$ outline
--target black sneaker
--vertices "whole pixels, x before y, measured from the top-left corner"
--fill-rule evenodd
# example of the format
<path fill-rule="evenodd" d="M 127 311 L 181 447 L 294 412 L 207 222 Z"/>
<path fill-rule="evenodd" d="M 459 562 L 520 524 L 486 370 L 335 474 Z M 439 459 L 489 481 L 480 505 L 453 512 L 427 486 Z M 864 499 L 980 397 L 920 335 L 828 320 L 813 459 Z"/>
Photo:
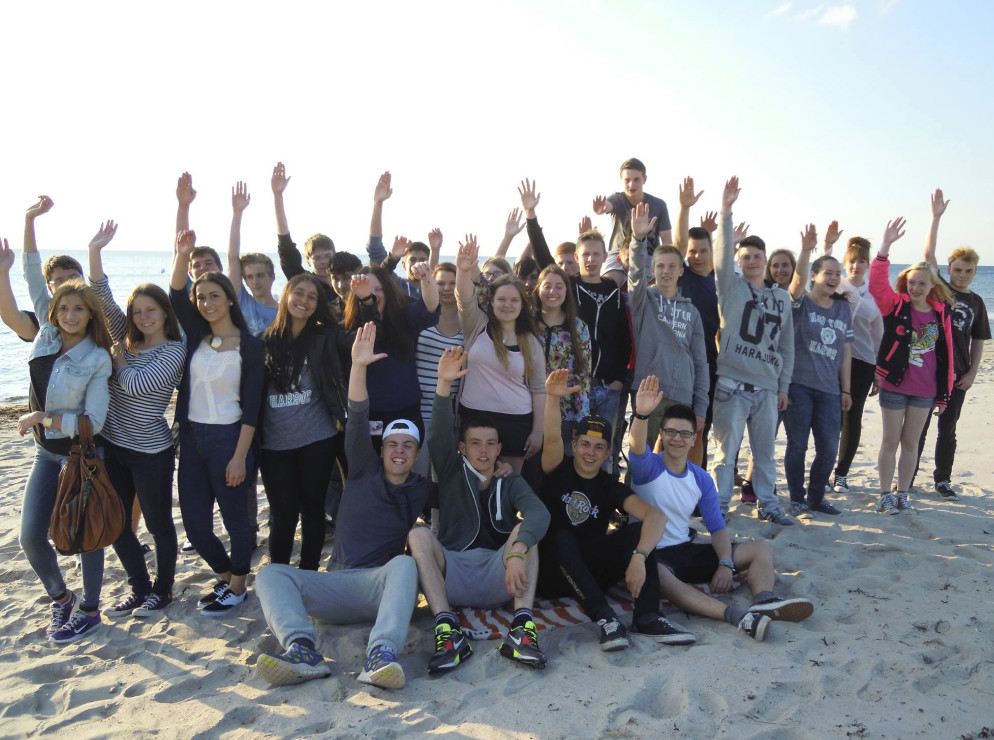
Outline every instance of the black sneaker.
<path fill-rule="evenodd" d="M 765 638 L 766 634 L 771 623 L 770 617 L 754 611 L 750 611 L 741 619 L 738 625 L 738 629 L 744 631 L 756 640 L 762 642 Z"/>
<path fill-rule="evenodd" d="M 606 652 L 622 650 L 630 646 L 626 628 L 615 618 L 598 620 L 600 635 L 600 650 Z"/>
<path fill-rule="evenodd" d="M 68 590 L 68 598 L 64 603 L 60 603 L 53 601 L 51 605 L 51 617 L 50 622 L 46 630 L 46 635 L 51 635 L 58 631 L 69 622 L 72 615 L 78 604 L 78 599 L 74 592 Z"/>
<path fill-rule="evenodd" d="M 219 581 L 214 584 L 211 591 L 198 600 L 197 604 L 197 608 L 202 610 L 203 609 L 210 604 L 214 603 L 223 592 L 228 589 L 228 583 L 224 581 Z"/>
<path fill-rule="evenodd" d="M 810 506 L 811 511 L 833 516 L 838 516 L 842 514 L 842 511 L 827 502 L 824 501 L 819 504 Z"/>
<path fill-rule="evenodd" d="M 670 645 L 688 645 L 696 643 L 696 637 L 691 633 L 681 629 L 669 622 L 666 618 L 660 616 L 647 624 L 639 625 L 633 622 L 631 633 L 644 635 L 652 637 L 658 643 Z"/>
<path fill-rule="evenodd" d="M 912 510 L 913 512 L 914 508 L 911 503 L 909 492 L 898 492 L 894 494 L 898 511 Z"/>
<path fill-rule="evenodd" d="M 461 630 L 446 623 L 441 623 L 435 627 L 435 637 L 436 643 L 434 655 L 429 660 L 428 669 L 430 674 L 448 671 L 455 668 L 472 655 L 472 647 Z"/>
<path fill-rule="evenodd" d="M 156 612 L 162 610 L 171 603 L 173 599 L 171 594 L 164 594 L 151 593 L 144 599 L 143 603 L 132 612 L 132 616 L 137 618 L 151 616 Z"/>
<path fill-rule="evenodd" d="M 200 611 L 202 615 L 212 617 L 222 617 L 240 605 L 244 602 L 248 594 L 247 590 L 240 594 L 236 594 L 227 587 L 224 591 L 211 603 L 203 607 Z"/>
<path fill-rule="evenodd" d="M 522 663 L 530 667 L 538 669 L 545 669 L 547 662 L 546 657 L 539 648 L 536 632 L 536 626 L 534 622 L 529 620 L 523 625 L 512 627 L 499 646 L 498 651 L 504 656 Z"/>
<path fill-rule="evenodd" d="M 134 609 L 142 605 L 146 597 L 143 595 L 132 593 L 125 599 L 111 607 L 106 608 L 103 612 L 104 615 L 113 618 L 121 618 L 131 616 Z"/>
<path fill-rule="evenodd" d="M 802 598 L 785 598 L 777 596 L 754 604 L 749 607 L 750 612 L 768 616 L 772 619 L 793 622 L 799 622 L 808 618 L 814 612 L 814 606 L 809 600 Z"/>
<path fill-rule="evenodd" d="M 790 526 L 795 523 L 782 511 L 779 506 L 775 506 L 774 508 L 768 511 L 761 508 L 757 508 L 757 516 L 762 520 L 771 522 L 783 526 Z"/>
<path fill-rule="evenodd" d="M 942 481 L 935 484 L 935 490 L 938 495 L 944 499 L 948 499 L 953 500 L 957 499 L 957 495 L 949 481 Z"/>

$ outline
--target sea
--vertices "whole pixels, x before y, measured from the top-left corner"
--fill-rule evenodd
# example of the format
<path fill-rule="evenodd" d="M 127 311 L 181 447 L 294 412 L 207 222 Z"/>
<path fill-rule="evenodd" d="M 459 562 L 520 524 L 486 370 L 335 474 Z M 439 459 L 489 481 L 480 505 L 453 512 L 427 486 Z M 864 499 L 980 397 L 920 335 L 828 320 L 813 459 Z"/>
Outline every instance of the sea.
<path fill-rule="evenodd" d="M 172 251 L 115 251 L 108 249 L 103 252 L 104 271 L 108 276 L 117 303 L 123 307 L 132 288 L 141 283 L 152 282 L 168 290 L 169 271 L 171 267 Z M 23 341 L 5 326 L 0 325 L 0 405 L 26 404 L 29 384 L 28 363 L 29 343 Z M 994 266 L 980 266 L 971 288 L 984 299 L 990 310 L 994 310 Z M 21 278 L 20 253 L 11 272 L 11 282 L 19 308 L 32 310 L 25 283 Z M 66 251 L 86 268 L 88 256 L 86 250 Z M 277 268 L 277 277 L 273 290 L 277 297 L 287 281 Z M 896 264 L 891 266 L 892 280 L 906 265 Z M 443 260 L 454 261 L 454 255 L 442 255 Z"/>

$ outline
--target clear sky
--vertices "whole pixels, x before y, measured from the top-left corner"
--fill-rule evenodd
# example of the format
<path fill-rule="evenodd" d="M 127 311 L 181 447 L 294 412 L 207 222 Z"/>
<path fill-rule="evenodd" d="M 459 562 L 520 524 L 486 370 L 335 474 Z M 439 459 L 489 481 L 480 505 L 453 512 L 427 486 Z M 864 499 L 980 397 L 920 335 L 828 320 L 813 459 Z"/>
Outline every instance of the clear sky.
<path fill-rule="evenodd" d="M 173 231 L 176 177 L 188 169 L 199 193 L 191 217 L 201 243 L 224 247 L 230 216 L 230 187 L 242 178 L 254 196 L 243 222 L 243 249 L 276 252 L 269 176 L 277 159 L 292 177 L 285 199 L 292 233 L 299 243 L 318 230 L 331 235 L 339 249 L 363 251 L 373 188 L 381 171 L 392 171 L 395 191 L 385 210 L 385 232 L 424 240 L 431 226 L 442 228 L 448 254 L 465 231 L 477 232 L 484 253 L 497 244 L 522 177 L 536 178 L 542 197 L 538 215 L 552 243 L 571 237 L 594 196 L 620 190 L 617 167 L 626 157 L 638 156 L 648 165 L 647 191 L 666 199 L 675 220 L 678 181 L 689 174 L 706 193 L 691 218 L 718 206 L 723 179 L 738 173 L 743 189 L 735 214 L 773 247 L 797 248 L 801 226 L 813 220 L 820 233 L 836 217 L 847 236 L 863 234 L 876 244 L 889 217 L 908 217 L 908 235 L 894 248 L 896 262 L 918 259 L 928 222 L 930 192 L 939 185 L 952 201 L 940 231 L 940 253 L 963 243 L 979 249 L 984 264 L 994 264 L 991 145 L 994 3 L 975 1 L 855 0 L 849 3 L 741 0 L 621 2 L 610 0 L 476 2 L 249 2 L 19 2 L 0 5 L 4 157 L 0 191 L 0 233 L 20 250 L 23 212 L 41 192 L 55 198 L 56 208 L 37 225 L 42 251 L 84 247 L 104 218 L 120 221 L 117 248 L 169 249 Z M 510 252 L 525 246 L 522 233 Z"/>

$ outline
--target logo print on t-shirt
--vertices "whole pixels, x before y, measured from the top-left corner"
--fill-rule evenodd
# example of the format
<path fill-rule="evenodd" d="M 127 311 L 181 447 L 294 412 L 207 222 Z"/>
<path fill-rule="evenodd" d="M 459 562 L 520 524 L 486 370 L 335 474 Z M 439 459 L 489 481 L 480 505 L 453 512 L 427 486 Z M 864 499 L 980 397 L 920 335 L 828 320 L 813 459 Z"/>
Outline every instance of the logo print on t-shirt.
<path fill-rule="evenodd" d="M 951 311 L 952 325 L 955 330 L 962 333 L 968 333 L 972 326 L 975 318 L 975 313 L 972 306 L 962 301 L 958 301 Z"/>
<path fill-rule="evenodd" d="M 924 355 L 935 351 L 937 341 L 939 334 L 938 324 L 934 321 L 912 330 L 911 340 L 909 347 L 910 351 L 909 364 L 918 367 L 924 367 Z"/>
<path fill-rule="evenodd" d="M 837 337 L 835 329 L 828 327 L 823 327 L 821 330 L 821 340 L 824 345 L 833 345 L 835 342 Z"/>
<path fill-rule="evenodd" d="M 561 500 L 566 504 L 566 512 L 570 521 L 573 526 L 578 526 L 586 522 L 588 518 L 592 517 L 596 519 L 599 513 L 599 508 L 596 506 L 592 506 L 589 497 L 585 494 L 578 491 L 562 494 Z"/>

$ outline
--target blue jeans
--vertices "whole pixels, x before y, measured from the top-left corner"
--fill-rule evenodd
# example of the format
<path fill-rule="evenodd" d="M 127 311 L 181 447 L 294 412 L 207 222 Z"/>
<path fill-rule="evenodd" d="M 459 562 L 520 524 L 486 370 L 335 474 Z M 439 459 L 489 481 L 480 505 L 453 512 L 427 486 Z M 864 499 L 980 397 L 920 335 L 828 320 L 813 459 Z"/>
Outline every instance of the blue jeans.
<path fill-rule="evenodd" d="M 270 564 L 261 570 L 256 579 L 256 591 L 268 626 L 282 645 L 287 648 L 295 639 L 307 639 L 317 643 L 314 625 L 309 616 L 331 624 L 341 625 L 374 622 L 367 644 L 367 654 L 375 647 L 382 645 L 396 654 L 402 651 L 418 593 L 418 577 L 416 564 L 410 556 L 398 555 L 381 567 L 340 570 L 329 572 L 302 570 L 283 564 Z"/>
<path fill-rule="evenodd" d="M 247 575 L 251 569 L 251 557 L 255 542 L 254 526 L 249 516 L 249 471 L 256 465 L 255 452 L 251 448 L 246 457 L 246 481 L 232 488 L 226 484 L 225 470 L 235 451 L 242 426 L 240 422 L 224 425 L 188 422 L 182 425 L 180 432 L 180 454 L 178 470 L 179 501 L 186 535 L 198 553 L 216 573 L 231 572 L 232 576 Z M 218 504 L 224 526 L 229 535 L 231 551 L 230 558 L 219 538 L 214 534 L 213 509 L 215 500 Z"/>
<path fill-rule="evenodd" d="M 593 379 L 589 396 L 589 407 L 591 416 L 600 416 L 610 424 L 614 424 L 618 413 L 621 391 L 611 389 L 599 379 Z M 601 469 L 611 473 L 614 466 L 612 461 L 616 459 L 616 454 L 613 450 Z M 569 449 L 567 440 L 567 448 Z"/>
<path fill-rule="evenodd" d="M 776 473 L 775 450 L 775 438 L 778 415 L 778 392 L 769 390 L 757 389 L 751 391 L 740 388 L 732 390 L 722 387 L 720 378 L 716 387 L 713 408 L 713 430 L 717 446 L 713 469 L 713 474 L 721 506 L 726 509 L 731 500 L 734 482 L 734 465 L 747 426 L 754 463 L 753 486 L 761 509 L 768 512 L 778 507 L 775 489 Z"/>
<path fill-rule="evenodd" d="M 130 519 L 134 498 L 138 498 L 146 528 L 154 538 L 157 576 L 154 586 L 151 581 L 140 543 L 129 525 L 113 546 L 128 577 L 128 581 L 134 595 L 145 596 L 152 592 L 162 595 L 170 595 L 174 581 L 177 558 L 177 536 L 172 515 L 172 490 L 174 467 L 174 451 L 172 447 L 158 453 L 142 453 L 108 443 L 105 452 L 105 463 L 110 481 L 121 498 Z"/>
<path fill-rule="evenodd" d="M 841 398 L 839 393 L 831 393 L 794 383 L 789 388 L 790 402 L 785 413 L 787 444 L 784 465 L 791 501 L 805 503 L 805 460 L 809 437 L 813 432 L 815 447 L 815 456 L 811 466 L 807 491 L 807 504 L 812 507 L 820 506 L 837 456 L 841 429 Z"/>
<path fill-rule="evenodd" d="M 54 454 L 36 445 L 34 462 L 24 493 L 20 526 L 20 545 L 32 568 L 40 579 L 50 598 L 54 600 L 62 598 L 68 590 L 59 565 L 56 552 L 49 539 L 50 522 L 55 506 L 59 474 L 68 457 Z M 87 611 L 98 610 L 103 575 L 104 553 L 102 549 L 81 556 L 83 583 L 83 593 L 79 608 Z"/>

